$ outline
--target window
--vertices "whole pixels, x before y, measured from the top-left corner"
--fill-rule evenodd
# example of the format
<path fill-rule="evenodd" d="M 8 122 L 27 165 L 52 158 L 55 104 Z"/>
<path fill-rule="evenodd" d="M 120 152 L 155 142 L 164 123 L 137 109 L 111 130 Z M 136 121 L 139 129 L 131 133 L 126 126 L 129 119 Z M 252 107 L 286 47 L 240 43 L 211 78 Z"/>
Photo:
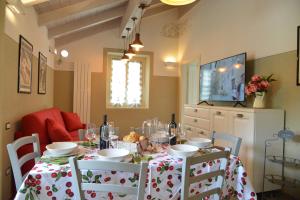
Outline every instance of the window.
<path fill-rule="evenodd" d="M 122 54 L 116 53 L 108 53 L 107 56 L 107 72 L 108 77 L 107 82 L 107 95 L 106 100 L 108 108 L 148 108 L 149 80 L 149 70 L 150 66 L 148 66 L 149 61 L 148 56 L 142 55 L 137 56 L 125 64 L 120 59 Z"/>

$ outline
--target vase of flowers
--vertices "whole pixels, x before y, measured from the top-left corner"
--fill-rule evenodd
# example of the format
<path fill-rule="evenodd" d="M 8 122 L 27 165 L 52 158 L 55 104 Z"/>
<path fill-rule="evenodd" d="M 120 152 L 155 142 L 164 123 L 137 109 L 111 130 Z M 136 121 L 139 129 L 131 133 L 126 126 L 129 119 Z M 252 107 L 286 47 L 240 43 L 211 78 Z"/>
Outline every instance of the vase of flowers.
<path fill-rule="evenodd" d="M 267 77 L 258 75 L 253 75 L 250 80 L 245 89 L 246 95 L 249 96 L 253 96 L 255 97 L 253 105 L 253 108 L 265 108 L 266 104 L 266 94 L 268 90 L 271 85 L 270 83 L 277 80 L 272 78 L 273 76 L 273 74 L 272 74 L 268 76 Z"/>

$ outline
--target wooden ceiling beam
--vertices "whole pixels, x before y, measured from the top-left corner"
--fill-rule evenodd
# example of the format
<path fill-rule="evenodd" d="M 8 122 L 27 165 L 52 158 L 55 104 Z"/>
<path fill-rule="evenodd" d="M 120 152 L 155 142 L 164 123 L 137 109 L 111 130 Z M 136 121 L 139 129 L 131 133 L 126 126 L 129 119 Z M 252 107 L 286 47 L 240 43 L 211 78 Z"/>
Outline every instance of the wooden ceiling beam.
<path fill-rule="evenodd" d="M 38 17 L 38 24 L 41 26 L 49 24 L 51 22 L 59 20 L 68 16 L 69 16 L 83 12 L 98 7 L 106 6 L 112 4 L 120 4 L 124 2 L 126 2 L 126 0 L 86 0 L 71 5 L 56 9 L 55 10 L 39 14 Z"/>
<path fill-rule="evenodd" d="M 122 19 L 120 29 L 120 36 L 122 36 L 127 35 L 127 31 L 126 28 L 131 28 L 132 31 L 132 29 L 133 26 L 132 17 L 137 17 L 136 23 L 138 23 L 141 18 L 142 14 L 142 9 L 138 8 L 141 4 L 150 5 L 152 1 L 153 0 L 130 0 L 128 3 L 126 11 Z M 131 32 L 131 31 L 129 31 L 129 35 Z"/>
<path fill-rule="evenodd" d="M 43 3 L 48 1 L 50 0 L 21 0 L 22 4 L 25 6 L 32 6 Z"/>
<path fill-rule="evenodd" d="M 65 45 L 72 42 L 77 41 L 81 39 L 98 33 L 101 32 L 117 28 L 120 26 L 121 18 L 119 18 L 114 20 L 97 25 L 92 27 L 75 32 L 61 37 L 55 39 L 55 46 L 58 47 Z"/>
<path fill-rule="evenodd" d="M 75 32 L 79 30 L 84 29 L 103 23 L 122 17 L 125 11 L 126 7 L 124 6 L 119 6 L 121 7 L 114 8 L 106 11 L 100 12 L 95 15 L 90 16 L 74 21 L 48 29 L 48 37 L 51 38 L 56 38 Z"/>

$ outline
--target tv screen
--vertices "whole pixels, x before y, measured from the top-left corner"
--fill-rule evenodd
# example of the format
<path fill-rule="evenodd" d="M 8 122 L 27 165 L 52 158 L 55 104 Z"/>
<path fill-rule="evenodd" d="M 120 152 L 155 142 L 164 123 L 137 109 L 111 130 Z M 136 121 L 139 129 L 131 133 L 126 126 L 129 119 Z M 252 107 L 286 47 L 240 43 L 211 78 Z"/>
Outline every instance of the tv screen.
<path fill-rule="evenodd" d="M 245 95 L 244 91 L 245 85 L 245 72 L 246 52 L 241 54 L 237 55 L 220 60 L 206 64 L 200 66 L 200 101 L 245 101 Z"/>

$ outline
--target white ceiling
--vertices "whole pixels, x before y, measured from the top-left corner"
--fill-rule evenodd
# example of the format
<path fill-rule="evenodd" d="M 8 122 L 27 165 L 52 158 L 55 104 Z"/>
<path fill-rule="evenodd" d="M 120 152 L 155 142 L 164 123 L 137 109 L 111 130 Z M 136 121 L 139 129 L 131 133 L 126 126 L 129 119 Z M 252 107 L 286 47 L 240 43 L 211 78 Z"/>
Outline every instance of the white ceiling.
<path fill-rule="evenodd" d="M 177 9 L 186 12 L 194 6 L 199 0 L 195 3 L 187 6 L 176 7 L 167 5 L 160 2 L 160 0 L 50 0 L 39 4 L 37 0 L 37 4 L 33 5 L 38 15 L 38 22 L 40 26 L 47 26 L 49 38 L 53 38 L 57 41 L 60 41 L 68 37 L 73 37 L 77 35 L 85 35 L 84 32 L 96 31 L 94 33 L 119 26 L 120 28 L 120 37 L 126 27 L 131 26 L 131 17 L 135 16 L 140 17 L 141 10 L 138 8 L 141 3 L 144 3 L 149 6 L 145 9 L 145 17 L 150 16 L 172 9 Z"/>

